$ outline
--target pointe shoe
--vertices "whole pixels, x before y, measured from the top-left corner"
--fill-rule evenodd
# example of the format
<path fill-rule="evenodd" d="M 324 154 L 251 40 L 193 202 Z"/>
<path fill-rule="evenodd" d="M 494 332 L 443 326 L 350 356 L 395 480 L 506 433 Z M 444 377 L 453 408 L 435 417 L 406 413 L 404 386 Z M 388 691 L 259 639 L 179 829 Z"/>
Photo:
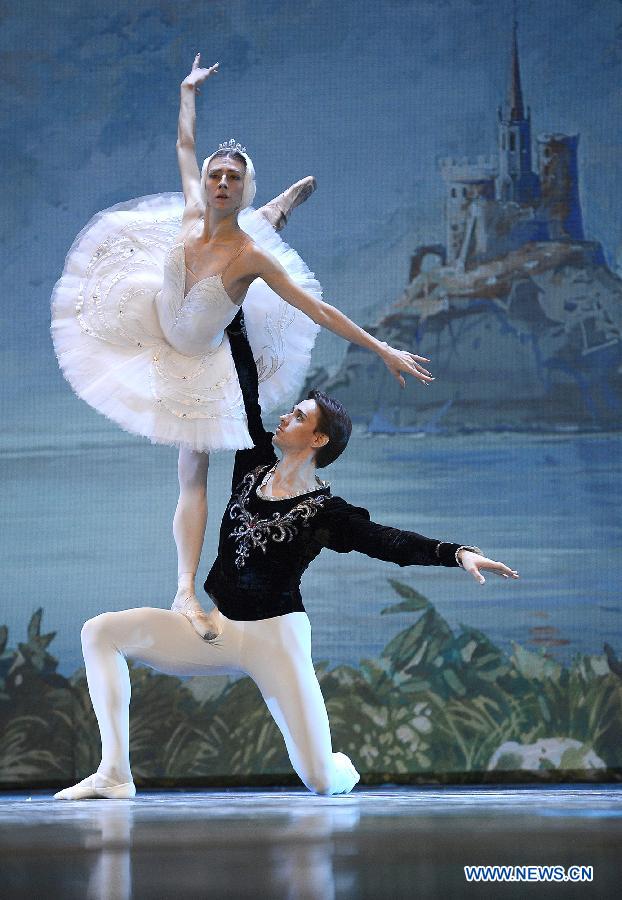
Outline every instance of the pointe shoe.
<path fill-rule="evenodd" d="M 314 176 L 307 176 L 294 184 L 267 204 L 258 210 L 268 221 L 277 232 L 283 229 L 287 222 L 292 210 L 307 200 L 316 189 L 317 185 Z"/>
<path fill-rule="evenodd" d="M 217 610 L 213 610 L 209 613 L 205 612 L 196 597 L 192 595 L 188 595 L 180 598 L 176 597 L 170 609 L 182 615 L 188 619 L 199 636 L 204 640 L 208 642 L 216 640 L 220 635 L 222 630 L 218 622 L 217 614 Z"/>
<path fill-rule="evenodd" d="M 136 794 L 136 789 L 133 781 L 119 784 L 114 784 L 98 773 L 94 773 L 75 785 L 59 791 L 54 795 L 54 799 L 63 800 L 108 799 L 132 799 Z"/>

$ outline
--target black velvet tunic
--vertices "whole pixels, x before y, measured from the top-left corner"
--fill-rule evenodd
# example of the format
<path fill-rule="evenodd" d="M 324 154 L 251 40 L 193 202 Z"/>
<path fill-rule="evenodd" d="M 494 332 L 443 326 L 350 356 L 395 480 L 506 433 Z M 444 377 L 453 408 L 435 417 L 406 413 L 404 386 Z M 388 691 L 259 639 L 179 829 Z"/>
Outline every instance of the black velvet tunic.
<path fill-rule="evenodd" d="M 230 326 L 229 337 L 244 396 L 249 428 L 256 447 L 236 453 L 231 496 L 221 523 L 218 554 L 203 586 L 225 617 L 236 620 L 257 620 L 304 610 L 300 590 L 300 580 L 309 564 L 325 547 L 340 553 L 355 551 L 402 566 L 413 565 L 458 566 L 455 555 L 461 545 L 430 539 L 419 534 L 374 523 L 366 509 L 354 506 L 332 495 L 328 486 L 291 498 L 278 500 L 262 498 L 257 490 L 268 470 L 277 460 L 272 443 L 272 435 L 264 430 L 256 400 L 256 369 L 242 329 L 237 331 Z"/>

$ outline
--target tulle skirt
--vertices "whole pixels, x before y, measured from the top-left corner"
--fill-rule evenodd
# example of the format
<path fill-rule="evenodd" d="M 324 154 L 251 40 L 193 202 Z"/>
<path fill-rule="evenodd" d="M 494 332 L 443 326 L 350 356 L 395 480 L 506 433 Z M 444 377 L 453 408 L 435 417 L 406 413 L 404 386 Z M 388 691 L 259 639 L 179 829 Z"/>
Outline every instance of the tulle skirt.
<path fill-rule="evenodd" d="M 186 446 L 201 452 L 252 447 L 246 423 L 243 400 L 226 333 L 220 346 L 199 356 L 185 356 L 174 349 L 164 338 L 157 316 L 155 298 L 161 288 L 164 264 L 168 252 L 178 238 L 183 210 L 183 194 L 157 194 L 120 204 L 97 214 L 78 235 L 67 256 L 64 271 L 53 292 L 51 328 L 55 351 L 62 371 L 75 393 L 126 431 L 148 437 L 152 442 Z M 259 374 L 259 400 L 264 414 L 297 397 L 309 366 L 310 355 L 319 327 L 308 317 L 282 300 L 259 278 L 251 286 L 243 302 L 246 329 Z M 280 262 L 296 284 L 320 300 L 321 287 L 297 252 L 285 244 L 263 216 L 250 207 L 239 214 L 238 224 L 258 245 Z"/>

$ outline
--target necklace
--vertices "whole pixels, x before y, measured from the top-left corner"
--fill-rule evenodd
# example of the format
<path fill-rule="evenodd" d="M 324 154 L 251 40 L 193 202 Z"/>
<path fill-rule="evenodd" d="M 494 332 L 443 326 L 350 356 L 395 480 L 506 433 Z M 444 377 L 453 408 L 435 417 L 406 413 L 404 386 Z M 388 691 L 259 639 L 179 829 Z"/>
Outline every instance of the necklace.
<path fill-rule="evenodd" d="M 318 486 L 309 490 L 280 497 L 268 496 L 262 492 L 273 475 L 278 465 L 278 461 L 268 470 L 259 484 L 256 489 L 256 494 L 260 499 L 273 502 L 297 498 L 318 490 L 329 488 L 329 483 L 320 479 L 316 474 L 315 478 Z"/>

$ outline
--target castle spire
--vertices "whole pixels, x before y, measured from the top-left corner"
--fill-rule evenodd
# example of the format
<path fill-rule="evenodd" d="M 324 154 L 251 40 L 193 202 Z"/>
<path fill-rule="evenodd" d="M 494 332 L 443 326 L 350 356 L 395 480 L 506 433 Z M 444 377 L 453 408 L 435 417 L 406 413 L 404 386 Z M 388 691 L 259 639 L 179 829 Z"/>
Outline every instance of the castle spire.
<path fill-rule="evenodd" d="M 499 200 L 530 204 L 537 197 L 539 189 L 538 177 L 531 171 L 531 129 L 530 112 L 525 113 L 522 93 L 517 34 L 518 26 L 515 0 L 513 11 L 512 46 L 505 104 L 498 109 L 499 133 L 499 169 L 496 181 L 496 196 Z"/>
<path fill-rule="evenodd" d="M 525 118 L 521 84 L 517 34 L 518 25 L 516 15 L 516 3 L 514 3 L 513 23 L 512 34 L 512 43 L 509 74 L 507 87 L 506 106 L 506 117 L 511 120 L 517 121 Z"/>

